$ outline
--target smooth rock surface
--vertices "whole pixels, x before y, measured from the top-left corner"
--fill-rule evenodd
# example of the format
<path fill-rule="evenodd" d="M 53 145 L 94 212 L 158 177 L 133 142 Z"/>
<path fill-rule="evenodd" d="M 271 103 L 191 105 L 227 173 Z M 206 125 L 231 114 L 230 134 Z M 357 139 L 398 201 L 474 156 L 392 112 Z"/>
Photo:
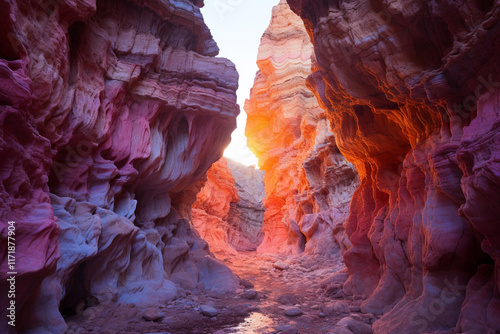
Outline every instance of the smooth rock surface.
<path fill-rule="evenodd" d="M 200 308 L 200 313 L 205 316 L 212 317 L 213 317 L 217 316 L 218 312 L 217 309 L 214 308 L 210 306 L 206 305 L 201 305 Z"/>
<path fill-rule="evenodd" d="M 273 267 L 279 270 L 285 270 L 289 268 L 289 265 L 282 261 L 283 260 L 279 260 L 274 263 L 273 262 Z"/>
<path fill-rule="evenodd" d="M 160 320 L 165 316 L 157 309 L 152 307 L 150 308 L 149 308 L 144 311 L 143 318 L 148 321 L 156 321 Z"/>
<path fill-rule="evenodd" d="M 289 317 L 294 317 L 299 316 L 303 314 L 303 312 L 300 308 L 296 307 L 290 307 L 285 310 L 284 314 Z"/>

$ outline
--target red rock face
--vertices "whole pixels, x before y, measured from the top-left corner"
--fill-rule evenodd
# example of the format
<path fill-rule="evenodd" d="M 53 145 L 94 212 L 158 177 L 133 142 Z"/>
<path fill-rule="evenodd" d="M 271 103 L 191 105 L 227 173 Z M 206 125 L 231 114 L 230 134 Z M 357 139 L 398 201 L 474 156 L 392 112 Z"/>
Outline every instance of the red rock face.
<path fill-rule="evenodd" d="M 194 226 L 204 240 L 208 242 L 210 246 L 210 250 L 215 253 L 230 254 L 237 254 L 236 250 L 229 244 L 228 235 L 229 229 L 228 220 L 228 216 L 231 204 L 239 202 L 238 191 L 233 177 L 225 159 L 221 158 L 220 160 L 213 164 L 207 173 L 207 179 L 203 187 L 197 196 L 196 201 L 193 205 L 192 217 Z"/>
<path fill-rule="evenodd" d="M 291 11 L 284 0 L 273 9 L 271 24 L 262 37 L 257 62 L 260 70 L 257 74 L 250 98 L 244 106 L 248 115 L 246 130 L 249 146 L 259 159 L 259 164 L 266 173 L 264 182 L 266 190 L 264 225 L 264 239 L 258 250 L 262 252 L 278 252 L 297 254 L 306 250 L 312 253 L 333 253 L 345 248 L 344 227 L 351 195 L 357 185 L 357 177 L 353 165 L 347 162 L 338 151 L 323 110 L 319 106 L 316 99 L 306 85 L 306 78 L 310 75 L 313 52 L 311 43 L 300 18 Z"/>
<path fill-rule="evenodd" d="M 246 166 L 225 158 L 221 158 L 207 171 L 207 178 L 193 205 L 192 216 L 193 223 L 202 238 L 209 243 L 211 251 L 220 256 L 236 255 L 238 251 L 255 251 L 257 247 L 262 241 L 262 223 L 265 209 L 261 201 L 265 196 L 263 178 L 263 171 L 257 170 L 252 166 Z"/>
<path fill-rule="evenodd" d="M 499 151 L 500 73 L 497 65 L 500 54 L 500 46 L 496 42 L 500 32 L 500 6 L 497 2 L 457 1 L 422 2 L 418 1 L 341 2 L 287 0 L 293 10 L 301 16 L 314 44 L 318 67 L 309 82 L 328 116 L 339 148 L 343 155 L 357 167 L 362 183 L 354 195 L 346 229 L 353 247 L 344 254 L 350 277 L 344 288 L 346 292 L 371 296 L 362 306 L 365 311 L 385 314 L 374 326 L 374 333 L 442 333 L 448 331 L 463 333 L 492 333 L 500 330 L 500 299 L 499 216 L 500 172 L 498 160 Z"/>
<path fill-rule="evenodd" d="M 237 251 L 255 251 L 262 242 L 264 235 L 262 230 L 265 208 L 263 202 L 266 196 L 264 182 L 265 172 L 254 167 L 256 166 L 246 166 L 230 159 L 226 159 L 231 173 L 234 178 L 236 187 L 238 191 L 239 202 L 231 203 L 231 205 L 228 217 L 228 222 L 230 226 L 229 235 L 229 242 Z"/>
<path fill-rule="evenodd" d="M 2 38 L 0 45 L 0 213 L 2 239 L 7 237 L 7 221 L 16 221 L 16 301 L 18 330 L 51 328 L 51 332 L 65 332 L 65 323 L 58 309 L 72 308 L 78 301 L 91 296 L 101 302 L 109 300 L 145 306 L 164 303 L 175 296 L 177 287 L 193 288 L 202 282 L 206 289 L 226 290 L 237 287 L 236 279 L 225 266 L 207 255 L 207 244 L 194 233 L 189 223 L 191 206 L 197 190 L 196 183 L 221 155 L 235 126 L 237 74 L 233 65 L 227 60 L 214 58 L 218 51 L 195 3 L 201 5 L 201 1 L 61 1 L 20 1 L 0 2 L 0 11 Z M 7 253 L 1 245 L 1 290 L 6 291 Z M 2 316 L 5 320 L 6 293 L 1 294 Z M 8 329 L 3 321 L 1 333 L 7 333 Z"/>

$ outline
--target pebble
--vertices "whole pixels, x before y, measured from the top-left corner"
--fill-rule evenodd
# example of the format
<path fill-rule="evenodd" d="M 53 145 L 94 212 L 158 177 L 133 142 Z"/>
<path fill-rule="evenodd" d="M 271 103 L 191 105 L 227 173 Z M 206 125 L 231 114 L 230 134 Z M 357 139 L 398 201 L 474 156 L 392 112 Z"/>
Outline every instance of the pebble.
<path fill-rule="evenodd" d="M 254 288 L 254 285 L 249 281 L 245 279 L 241 279 L 240 281 L 240 285 L 248 289 Z"/>
<path fill-rule="evenodd" d="M 284 313 L 287 316 L 292 317 L 299 316 L 303 314 L 303 312 L 300 308 L 296 307 L 293 307 L 286 309 Z"/>
<path fill-rule="evenodd" d="M 273 267 L 279 270 L 285 270 L 289 268 L 289 265 L 288 265 L 284 262 L 280 260 L 276 261 L 273 265 Z"/>
<path fill-rule="evenodd" d="M 246 299 L 256 299 L 258 296 L 258 292 L 256 290 L 252 289 L 245 291 L 241 296 Z"/>
<path fill-rule="evenodd" d="M 201 305 L 199 309 L 201 314 L 205 316 L 212 317 L 213 317 L 217 316 L 218 312 L 216 309 L 210 306 L 206 305 Z"/>
<path fill-rule="evenodd" d="M 357 334 L 372 334 L 373 332 L 371 326 L 366 324 L 351 317 L 343 317 L 336 325 L 337 327 L 341 327 L 349 329 L 353 332 Z"/>
<path fill-rule="evenodd" d="M 143 319 L 144 319 L 148 321 L 157 321 L 163 319 L 164 315 L 157 309 L 152 307 L 145 309 L 143 316 L 142 315 Z"/>
<path fill-rule="evenodd" d="M 346 302 L 342 301 L 333 301 L 322 308 L 323 313 L 324 313 L 329 316 L 343 314 L 349 314 L 350 310 L 349 306 Z"/>
<path fill-rule="evenodd" d="M 296 296 L 292 294 L 285 294 L 278 296 L 276 300 L 279 303 L 283 305 L 293 305 L 297 304 L 298 300 Z"/>

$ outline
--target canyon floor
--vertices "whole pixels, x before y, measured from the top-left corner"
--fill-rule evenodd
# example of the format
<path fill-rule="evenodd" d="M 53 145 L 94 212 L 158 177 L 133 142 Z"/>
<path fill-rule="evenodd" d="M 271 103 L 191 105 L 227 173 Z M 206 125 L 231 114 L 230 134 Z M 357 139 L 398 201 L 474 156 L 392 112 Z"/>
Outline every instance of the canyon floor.
<path fill-rule="evenodd" d="M 376 319 L 374 315 L 361 313 L 359 307 L 365 296 L 344 296 L 341 287 L 347 275 L 340 255 L 332 258 L 308 255 L 289 257 L 249 252 L 231 256 L 219 256 L 241 279 L 241 288 L 234 293 L 222 295 L 204 291 L 185 291 L 181 289 L 177 299 L 158 309 L 141 310 L 132 305 L 102 304 L 79 309 L 76 314 L 66 318 L 69 334 L 94 333 L 110 334 L 125 333 L 149 333 L 153 334 L 182 333 L 212 333 L 216 334 L 233 333 L 354 333 L 371 333 L 371 325 Z"/>

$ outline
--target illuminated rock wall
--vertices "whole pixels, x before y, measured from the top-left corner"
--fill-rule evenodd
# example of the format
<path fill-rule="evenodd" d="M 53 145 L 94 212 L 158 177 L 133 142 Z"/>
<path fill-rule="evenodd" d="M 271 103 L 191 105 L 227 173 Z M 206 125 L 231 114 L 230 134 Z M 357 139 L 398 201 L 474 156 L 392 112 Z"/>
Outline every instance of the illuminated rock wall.
<path fill-rule="evenodd" d="M 265 196 L 263 178 L 264 172 L 256 169 L 252 166 L 246 166 L 226 158 L 222 158 L 209 169 L 206 180 L 193 206 L 193 223 L 202 238 L 209 243 L 211 251 L 220 256 L 236 255 L 238 251 L 255 251 L 257 247 L 262 241 L 263 236 L 262 229 L 263 218 L 265 209 L 262 200 Z"/>
<path fill-rule="evenodd" d="M 500 31 L 500 4 L 496 1 L 341 1 L 287 0 L 292 9 L 302 17 L 315 48 L 317 67 L 309 82 L 330 120 L 340 152 L 355 165 L 362 183 L 354 195 L 346 228 L 352 247 L 343 255 L 351 277 L 343 288 L 346 293 L 370 295 L 361 310 L 385 315 L 373 325 L 374 333 L 494 333 L 500 331 L 500 260 L 499 256 L 500 172 L 499 156 L 500 152 L 500 74 L 498 66 L 500 46 L 497 42 Z"/>
<path fill-rule="evenodd" d="M 310 75 L 313 58 L 313 48 L 300 18 L 291 11 L 284 0 L 273 9 L 271 24 L 262 37 L 257 62 L 260 70 L 257 74 L 250 98 L 244 106 L 248 116 L 246 130 L 249 146 L 258 158 L 261 169 L 266 170 L 265 181 L 266 194 L 264 224 L 264 239 L 258 250 L 262 252 L 279 252 L 295 254 L 306 250 L 311 253 L 336 253 L 345 249 L 347 241 L 344 232 L 351 195 L 358 185 L 357 176 L 353 166 L 338 151 L 324 111 L 319 107 L 316 99 L 306 85 L 306 78 Z"/>

